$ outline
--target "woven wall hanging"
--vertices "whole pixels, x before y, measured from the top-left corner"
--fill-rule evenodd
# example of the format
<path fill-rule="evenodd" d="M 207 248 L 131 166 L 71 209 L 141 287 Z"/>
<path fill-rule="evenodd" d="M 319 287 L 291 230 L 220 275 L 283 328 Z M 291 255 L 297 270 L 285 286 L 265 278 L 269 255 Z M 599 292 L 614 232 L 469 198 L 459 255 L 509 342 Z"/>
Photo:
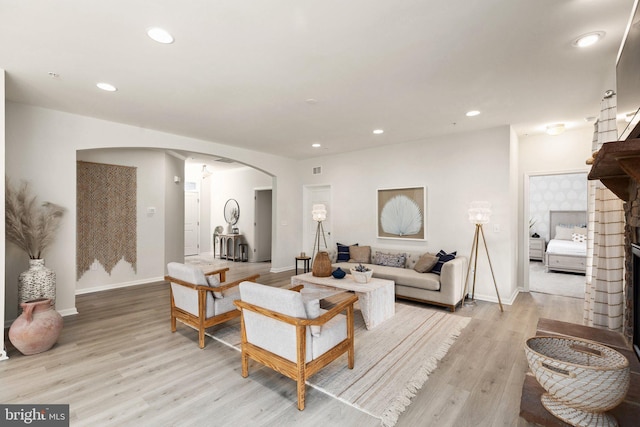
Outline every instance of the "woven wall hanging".
<path fill-rule="evenodd" d="M 123 166 L 77 161 L 77 280 L 89 269 L 96 259 L 109 275 L 118 262 L 122 259 L 132 265 L 133 270 L 137 272 L 137 168 Z"/>

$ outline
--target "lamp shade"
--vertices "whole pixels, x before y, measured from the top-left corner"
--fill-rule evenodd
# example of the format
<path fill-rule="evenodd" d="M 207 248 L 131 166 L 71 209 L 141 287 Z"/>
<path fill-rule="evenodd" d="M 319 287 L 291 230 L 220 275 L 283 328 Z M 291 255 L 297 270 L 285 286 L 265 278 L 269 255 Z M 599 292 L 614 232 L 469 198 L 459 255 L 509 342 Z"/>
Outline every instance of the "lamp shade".
<path fill-rule="evenodd" d="M 474 224 L 485 224 L 489 222 L 491 214 L 491 204 L 486 201 L 472 201 L 468 211 L 469 217 L 469 221 Z"/>
<path fill-rule="evenodd" d="M 327 212 L 326 208 L 324 204 L 315 204 L 314 206 L 313 204 L 312 212 L 313 220 L 316 221 L 320 222 L 326 220 L 326 216 Z"/>

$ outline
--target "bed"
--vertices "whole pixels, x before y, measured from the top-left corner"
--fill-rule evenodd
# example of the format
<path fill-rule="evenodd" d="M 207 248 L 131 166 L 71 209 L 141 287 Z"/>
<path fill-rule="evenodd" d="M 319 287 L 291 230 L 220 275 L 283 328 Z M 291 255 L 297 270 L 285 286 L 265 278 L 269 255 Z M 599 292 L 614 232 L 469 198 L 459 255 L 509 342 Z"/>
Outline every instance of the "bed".
<path fill-rule="evenodd" d="M 585 274 L 586 270 L 586 229 L 587 218 L 586 211 L 550 211 L 550 240 L 545 253 L 545 264 L 547 271 L 559 271 Z"/>

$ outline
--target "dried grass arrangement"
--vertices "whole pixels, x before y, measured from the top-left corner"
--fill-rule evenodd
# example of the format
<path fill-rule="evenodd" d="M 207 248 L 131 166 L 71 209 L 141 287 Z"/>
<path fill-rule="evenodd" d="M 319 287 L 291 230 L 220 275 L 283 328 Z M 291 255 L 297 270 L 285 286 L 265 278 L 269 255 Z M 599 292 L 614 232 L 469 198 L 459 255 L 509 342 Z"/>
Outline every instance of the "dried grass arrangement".
<path fill-rule="evenodd" d="M 65 211 L 63 207 L 49 202 L 45 202 L 38 206 L 36 202 L 36 197 L 30 194 L 29 184 L 24 180 L 18 188 L 13 188 L 10 181 L 6 179 L 5 207 L 6 211 L 6 239 L 15 244 L 26 252 L 30 259 L 41 259 L 43 251 L 52 243 Z"/>

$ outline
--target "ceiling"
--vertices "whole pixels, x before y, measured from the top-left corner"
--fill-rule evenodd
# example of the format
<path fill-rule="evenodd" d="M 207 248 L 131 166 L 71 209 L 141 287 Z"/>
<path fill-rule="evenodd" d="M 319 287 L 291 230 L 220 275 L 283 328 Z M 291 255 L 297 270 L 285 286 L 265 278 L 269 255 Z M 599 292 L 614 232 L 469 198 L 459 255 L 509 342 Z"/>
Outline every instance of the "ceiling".
<path fill-rule="evenodd" d="M 0 67 L 6 70 L 6 98 L 14 101 L 299 159 L 419 140 L 445 134 L 474 131 L 510 123 L 520 136 L 542 132 L 547 123 L 568 122 L 568 127 L 591 126 L 584 118 L 597 115 L 605 89 L 615 89 L 615 61 L 634 0 L 355 0 L 191 1 L 90 0 L 0 0 Z M 173 44 L 158 44 L 145 35 L 147 27 L 162 26 L 176 38 Z M 571 45 L 578 36 L 594 31 L 605 31 L 604 39 L 588 49 Z M 100 80 L 117 86 L 117 92 L 104 92 L 95 86 Z M 468 110 L 482 111 L 477 117 L 465 117 Z M 382 135 L 373 135 L 372 130 L 385 129 Z"/>

